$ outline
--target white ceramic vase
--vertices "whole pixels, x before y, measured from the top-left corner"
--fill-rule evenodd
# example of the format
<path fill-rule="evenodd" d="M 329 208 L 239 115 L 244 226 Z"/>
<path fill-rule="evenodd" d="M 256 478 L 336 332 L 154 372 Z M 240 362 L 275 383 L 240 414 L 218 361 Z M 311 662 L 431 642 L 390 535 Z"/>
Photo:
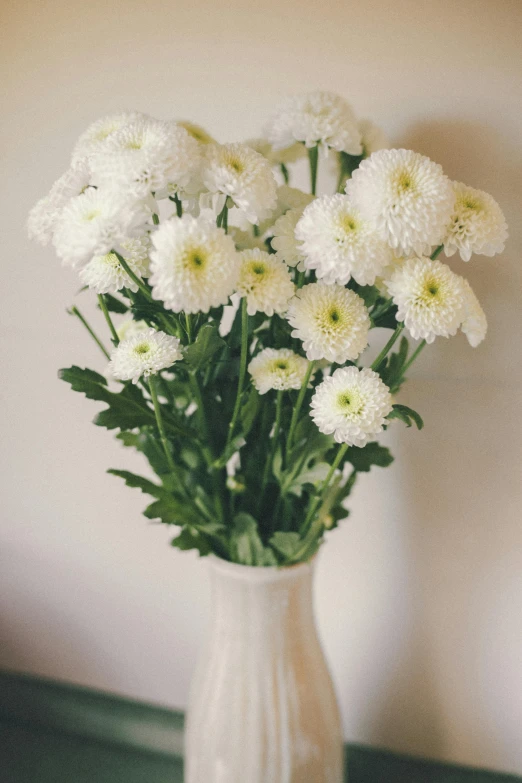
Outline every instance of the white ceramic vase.
<path fill-rule="evenodd" d="M 285 569 L 241 566 L 210 557 L 213 603 L 210 633 L 197 666 L 188 707 L 185 740 L 185 783 L 341 783 L 343 779 L 343 747 L 340 717 L 332 682 L 319 641 L 314 620 L 312 599 L 313 563 L 301 564 Z"/>

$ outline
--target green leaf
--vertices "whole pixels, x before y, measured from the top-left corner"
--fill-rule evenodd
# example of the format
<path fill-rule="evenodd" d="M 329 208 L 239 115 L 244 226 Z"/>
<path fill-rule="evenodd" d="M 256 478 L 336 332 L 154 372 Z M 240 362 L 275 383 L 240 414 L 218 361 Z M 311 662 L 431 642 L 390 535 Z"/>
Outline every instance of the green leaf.
<path fill-rule="evenodd" d="M 414 423 L 420 431 L 424 425 L 422 418 L 417 412 L 407 406 L 396 404 L 391 412 L 387 417 L 388 420 L 399 419 L 405 423 L 408 428 Z"/>
<path fill-rule="evenodd" d="M 225 467 L 225 466 L 234 453 L 240 450 L 244 446 L 246 442 L 244 437 L 240 434 L 235 436 L 228 445 L 227 449 L 223 453 L 219 458 L 214 461 L 213 467 L 217 469 Z"/>
<path fill-rule="evenodd" d="M 351 279 L 349 286 L 356 294 L 362 298 L 367 308 L 369 309 L 374 306 L 376 302 L 380 297 L 380 293 L 376 286 L 368 285 L 363 286 L 356 283 Z"/>
<path fill-rule="evenodd" d="M 394 459 L 387 447 L 382 446 L 377 442 L 371 442 L 362 447 L 351 446 L 346 453 L 346 458 L 352 465 L 355 471 L 360 472 L 369 472 L 373 464 L 380 467 L 386 467 L 390 465 Z"/>
<path fill-rule="evenodd" d="M 118 476 L 124 480 L 126 485 L 133 488 L 139 488 L 143 492 L 157 498 L 165 497 L 167 494 L 164 488 L 145 478 L 124 470 L 110 469 L 107 472 L 112 475 Z"/>
<path fill-rule="evenodd" d="M 377 317 L 373 322 L 374 326 L 383 328 L 396 329 L 397 325 L 396 314 L 397 316 L 397 307 L 393 306 L 392 308 L 388 310 L 380 316 Z"/>
<path fill-rule="evenodd" d="M 127 313 L 129 309 L 127 305 L 119 299 L 111 294 L 107 293 L 103 295 L 108 310 L 115 313 L 122 314 Z"/>
<path fill-rule="evenodd" d="M 309 484 L 315 486 L 324 481 L 330 469 L 330 465 L 325 462 L 316 462 L 314 465 L 304 470 L 296 476 L 288 486 L 287 491 L 300 497 L 302 494 L 303 484 Z"/>
<path fill-rule="evenodd" d="M 206 324 L 200 329 L 195 342 L 185 348 L 184 353 L 185 362 L 195 371 L 199 370 L 206 365 L 209 360 L 217 351 L 226 346 L 225 342 L 219 335 L 217 326 L 213 324 Z"/>
<path fill-rule="evenodd" d="M 258 566 L 276 565 L 277 561 L 273 553 L 270 549 L 264 547 L 258 532 L 258 526 L 256 520 L 249 514 L 242 512 L 234 517 L 233 524 L 233 528 L 230 540 L 230 551 L 232 560 L 243 565 Z"/>
<path fill-rule="evenodd" d="M 196 510 L 185 501 L 179 500 L 171 495 L 165 495 L 148 506 L 143 513 L 149 519 L 158 519 L 165 524 L 175 524 L 181 526 L 188 524 L 192 525 L 199 529 L 206 527 L 209 533 L 219 532 L 221 526 L 216 523 L 207 523 L 204 517 L 200 516 Z"/>
<path fill-rule="evenodd" d="M 155 435 L 152 427 L 143 427 L 140 432 L 134 432 L 122 431 L 115 436 L 127 447 L 132 447 L 144 454 L 155 473 L 159 476 L 170 473 L 170 468 L 167 462 L 164 451 L 159 441 Z"/>
<path fill-rule="evenodd" d="M 127 430 L 155 423 L 154 413 L 148 408 L 141 392 L 135 384 L 128 384 L 120 393 L 111 393 L 107 400 L 109 407 L 96 415 L 93 421 L 97 425 L 112 429 L 118 428 L 122 430 Z"/>
<path fill-rule="evenodd" d="M 302 545 L 302 539 L 298 532 L 287 532 L 277 531 L 270 539 L 270 543 L 275 550 L 286 560 L 291 560 Z"/>
<path fill-rule="evenodd" d="M 201 556 L 205 556 L 212 552 L 212 547 L 207 538 L 194 528 L 186 525 L 175 538 L 171 540 L 171 545 L 183 551 L 194 549 L 198 551 Z"/>
<path fill-rule="evenodd" d="M 71 388 L 75 391 L 83 392 L 88 398 L 98 400 L 105 400 L 110 393 L 107 387 L 107 381 L 105 377 L 94 371 L 87 368 L 81 368 L 77 366 L 73 366 L 69 368 L 59 370 L 58 375 L 59 378 L 71 384 Z"/>
<path fill-rule="evenodd" d="M 241 408 L 240 413 L 240 419 L 243 437 L 246 436 L 250 431 L 260 408 L 260 396 L 256 389 L 252 386 L 247 394 L 245 402 Z"/>

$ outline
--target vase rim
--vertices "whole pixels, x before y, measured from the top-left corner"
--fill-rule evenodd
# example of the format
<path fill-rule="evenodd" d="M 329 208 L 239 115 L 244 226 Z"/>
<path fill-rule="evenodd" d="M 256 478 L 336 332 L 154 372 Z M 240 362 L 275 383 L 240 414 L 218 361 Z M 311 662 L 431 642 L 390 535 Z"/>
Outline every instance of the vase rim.
<path fill-rule="evenodd" d="M 240 564 L 225 560 L 211 553 L 207 558 L 212 568 L 216 571 L 220 573 L 236 579 L 252 582 L 264 582 L 287 581 L 304 576 L 305 573 L 309 573 L 314 570 L 317 554 L 311 560 L 287 566 L 249 566 Z"/>

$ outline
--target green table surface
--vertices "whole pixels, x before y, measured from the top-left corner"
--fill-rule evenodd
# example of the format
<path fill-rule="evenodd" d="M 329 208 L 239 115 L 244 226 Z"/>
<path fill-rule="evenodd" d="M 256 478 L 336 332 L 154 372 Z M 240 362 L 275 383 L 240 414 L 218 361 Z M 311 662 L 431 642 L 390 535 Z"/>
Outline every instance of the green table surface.
<path fill-rule="evenodd" d="M 0 674 L 0 782 L 5 783 L 143 783 L 174 783 L 183 781 L 183 766 L 181 757 L 183 717 L 180 713 L 68 685 L 11 674 Z M 350 783 L 493 783 L 497 781 L 522 781 L 521 777 L 416 759 L 366 747 L 350 745 L 347 749 L 347 778 Z"/>

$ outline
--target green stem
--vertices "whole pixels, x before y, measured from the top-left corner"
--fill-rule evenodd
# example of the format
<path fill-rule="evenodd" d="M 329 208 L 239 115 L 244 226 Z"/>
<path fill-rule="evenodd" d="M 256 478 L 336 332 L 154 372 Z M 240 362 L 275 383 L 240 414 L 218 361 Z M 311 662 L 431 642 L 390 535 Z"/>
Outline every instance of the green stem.
<path fill-rule="evenodd" d="M 311 148 L 308 148 L 308 154 L 310 166 L 310 174 L 311 190 L 312 196 L 316 194 L 317 179 L 318 163 L 318 147 L 317 145 Z"/>
<path fill-rule="evenodd" d="M 444 244 L 441 244 L 434 250 L 430 257 L 433 260 L 437 259 L 439 255 L 440 255 L 444 248 Z"/>
<path fill-rule="evenodd" d="M 298 289 L 302 287 L 304 285 L 306 272 L 304 271 L 299 271 L 301 272 L 297 272 L 296 281 L 296 288 Z"/>
<path fill-rule="evenodd" d="M 313 518 L 323 500 L 323 496 L 328 488 L 334 474 L 345 454 L 350 444 L 343 443 L 340 447 L 327 475 L 320 489 L 315 496 L 311 504 L 307 515 L 301 528 L 301 532 L 304 536 L 301 548 L 296 552 L 292 558 L 292 562 L 297 562 L 307 551 L 315 540 L 319 538 L 323 531 L 324 527 L 323 523 L 318 516 L 315 520 Z"/>
<path fill-rule="evenodd" d="M 265 465 L 263 476 L 261 496 L 261 502 L 266 485 L 267 485 L 274 458 L 277 445 L 282 413 L 283 392 L 278 390 L 276 400 L 276 409 L 274 431 L 269 455 Z"/>
<path fill-rule="evenodd" d="M 173 460 L 165 430 L 161 412 L 161 407 L 157 396 L 156 377 L 153 375 L 149 375 L 149 389 L 153 404 L 156 421 L 160 435 L 161 440 L 169 468 L 172 473 L 176 473 L 176 467 Z"/>
<path fill-rule="evenodd" d="M 404 328 L 404 324 L 401 322 L 399 322 L 393 334 L 380 353 L 372 364 L 371 369 L 377 372 L 381 364 L 395 343 Z"/>
<path fill-rule="evenodd" d="M 117 346 L 120 341 L 117 333 L 111 318 L 103 295 L 98 293 L 98 301 L 110 330 L 114 344 Z"/>
<path fill-rule="evenodd" d="M 124 270 L 130 278 L 138 287 L 146 297 L 150 301 L 152 301 L 152 297 L 149 289 L 141 278 L 140 278 L 133 272 L 124 258 L 118 252 L 113 249 L 111 252 L 116 256 L 120 264 Z"/>
<path fill-rule="evenodd" d="M 217 228 L 222 227 L 227 234 L 228 228 L 228 208 L 226 200 L 222 210 L 217 217 Z"/>
<path fill-rule="evenodd" d="M 300 411 L 313 370 L 315 365 L 315 361 L 310 361 L 308 367 L 304 380 L 299 392 L 296 404 L 293 410 L 287 443 L 286 453 L 287 461 L 293 442 L 294 434 L 297 424 Z"/>
<path fill-rule="evenodd" d="M 185 320 L 186 328 L 188 343 L 192 343 L 193 339 L 192 319 L 191 314 L 185 313 Z"/>
<path fill-rule="evenodd" d="M 401 376 L 401 381 L 404 376 L 406 372 L 413 363 L 425 346 L 426 344 L 426 340 L 422 340 L 406 363 L 404 365 L 402 369 Z"/>
<path fill-rule="evenodd" d="M 247 298 L 243 297 L 241 304 L 241 344 L 240 363 L 238 384 L 236 398 L 232 418 L 229 425 L 229 429 L 225 449 L 226 454 L 230 443 L 233 437 L 236 423 L 239 413 L 241 404 L 241 400 L 246 373 L 248 356 L 248 323 Z"/>
<path fill-rule="evenodd" d="M 280 170 L 284 180 L 285 184 L 288 185 L 290 180 L 290 178 L 289 171 L 287 167 L 284 163 L 280 163 Z"/>
<path fill-rule="evenodd" d="M 159 216 L 155 213 L 152 214 L 153 224 L 155 225 L 159 225 L 160 221 L 159 220 Z"/>
<path fill-rule="evenodd" d="M 176 207 L 176 213 L 178 217 L 182 217 L 183 212 L 182 203 L 177 194 L 173 195 L 175 196 L 169 196 L 170 200 L 175 203 Z"/>
<path fill-rule="evenodd" d="M 109 353 L 101 341 L 95 333 L 87 321 L 76 306 L 74 306 L 69 310 L 67 311 L 69 314 L 74 315 L 80 320 L 96 343 L 107 359 L 110 359 L 110 355 Z"/>

